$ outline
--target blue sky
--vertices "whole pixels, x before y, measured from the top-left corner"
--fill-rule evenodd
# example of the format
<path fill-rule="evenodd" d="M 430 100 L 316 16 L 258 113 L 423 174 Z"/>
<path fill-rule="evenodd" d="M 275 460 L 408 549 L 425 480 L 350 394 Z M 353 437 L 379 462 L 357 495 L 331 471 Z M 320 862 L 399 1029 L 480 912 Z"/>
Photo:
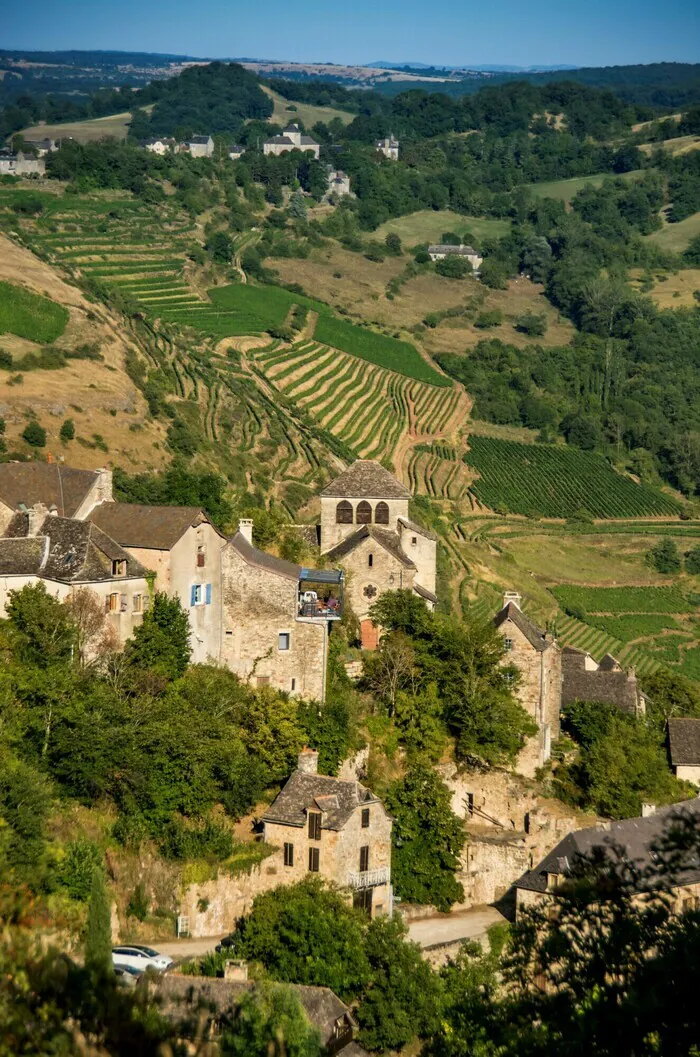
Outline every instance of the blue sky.
<path fill-rule="evenodd" d="M 523 66 L 548 64 L 605 65 L 660 61 L 700 62 L 700 2 L 691 0 L 523 0 L 349 0 L 344 14 L 326 0 L 100 0 L 0 0 L 0 46 L 8 48 L 137 50 L 214 57 L 246 56 L 322 62 L 355 63 L 379 60 L 437 62 L 468 65 L 503 64 Z"/>

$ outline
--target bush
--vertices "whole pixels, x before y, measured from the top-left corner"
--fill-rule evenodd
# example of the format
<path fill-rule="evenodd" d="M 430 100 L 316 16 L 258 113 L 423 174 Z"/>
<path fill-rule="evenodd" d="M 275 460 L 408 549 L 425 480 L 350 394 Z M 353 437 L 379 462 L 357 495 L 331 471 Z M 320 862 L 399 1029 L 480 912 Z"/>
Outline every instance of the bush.
<path fill-rule="evenodd" d="M 515 323 L 516 330 L 531 336 L 542 336 L 546 333 L 547 327 L 547 320 L 545 315 L 531 312 L 527 312 L 517 317 Z"/>
<path fill-rule="evenodd" d="M 186 824 L 181 818 L 175 818 L 165 828 L 160 843 L 160 849 L 165 858 L 178 861 L 200 859 L 219 861 L 229 857 L 233 854 L 234 843 L 231 831 L 209 820 L 196 826 Z"/>
<path fill-rule="evenodd" d="M 58 871 L 58 878 L 60 885 L 66 889 L 71 898 L 83 902 L 87 902 L 89 898 L 94 870 L 102 867 L 102 854 L 97 846 L 92 842 L 82 837 L 68 845 L 65 859 L 60 863 Z"/>
<path fill-rule="evenodd" d="M 462 279 L 473 271 L 471 263 L 467 258 L 456 254 L 452 254 L 436 262 L 435 269 L 438 274 L 444 277 L 458 279 Z"/>
<path fill-rule="evenodd" d="M 139 882 L 135 888 L 130 898 L 126 908 L 127 915 L 134 917 L 141 922 L 145 921 L 149 911 L 149 901 L 143 883 Z"/>
<path fill-rule="evenodd" d="M 676 545 L 672 539 L 664 539 L 657 544 L 648 552 L 647 559 L 648 564 L 658 572 L 664 574 L 671 574 L 679 571 L 681 567 L 681 559 Z"/>
<path fill-rule="evenodd" d="M 474 326 L 479 329 L 488 329 L 502 325 L 503 317 L 502 312 L 497 309 L 482 312 L 478 315 L 475 321 Z"/>
<path fill-rule="evenodd" d="M 69 418 L 64 421 L 61 427 L 59 434 L 61 441 L 65 443 L 74 439 L 75 437 L 75 428 L 73 420 Z"/>
<path fill-rule="evenodd" d="M 687 553 L 685 560 L 685 568 L 688 573 L 692 575 L 700 575 L 700 546 L 696 546 Z"/>
<path fill-rule="evenodd" d="M 29 444 L 34 447 L 45 447 L 47 436 L 46 431 L 37 421 L 31 421 L 26 427 L 22 434 L 23 439 Z"/>

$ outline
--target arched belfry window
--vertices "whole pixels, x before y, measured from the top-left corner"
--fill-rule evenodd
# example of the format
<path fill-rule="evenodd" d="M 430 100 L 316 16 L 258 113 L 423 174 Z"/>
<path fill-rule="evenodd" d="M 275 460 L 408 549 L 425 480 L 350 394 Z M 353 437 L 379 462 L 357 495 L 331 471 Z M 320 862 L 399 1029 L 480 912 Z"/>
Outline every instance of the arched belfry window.
<path fill-rule="evenodd" d="M 372 524 L 372 509 L 370 505 L 367 501 L 362 501 L 357 505 L 356 518 L 357 524 Z"/>
<path fill-rule="evenodd" d="M 351 503 L 345 500 L 343 500 L 337 504 L 336 511 L 336 524 L 353 524 L 353 508 Z"/>
<path fill-rule="evenodd" d="M 389 508 L 387 503 L 380 501 L 375 508 L 375 524 L 388 525 L 389 523 Z"/>

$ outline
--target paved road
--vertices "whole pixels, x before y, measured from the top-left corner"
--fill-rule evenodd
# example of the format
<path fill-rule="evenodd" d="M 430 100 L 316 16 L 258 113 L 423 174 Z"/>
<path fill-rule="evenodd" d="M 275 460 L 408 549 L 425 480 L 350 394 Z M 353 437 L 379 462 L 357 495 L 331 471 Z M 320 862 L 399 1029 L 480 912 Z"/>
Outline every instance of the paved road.
<path fill-rule="evenodd" d="M 154 941 L 153 946 L 160 952 L 168 955 L 178 961 L 185 961 L 193 957 L 201 956 L 212 950 L 221 939 L 223 934 L 219 934 L 213 937 L 205 937 L 193 939 L 181 939 L 169 941 Z"/>
<path fill-rule="evenodd" d="M 494 907 L 483 905 L 463 911 L 450 914 L 438 914 L 432 917 L 415 920 L 409 924 L 409 937 L 423 948 L 431 947 L 438 944 L 449 943 L 462 939 L 480 940 L 492 925 L 506 921 L 503 915 Z"/>

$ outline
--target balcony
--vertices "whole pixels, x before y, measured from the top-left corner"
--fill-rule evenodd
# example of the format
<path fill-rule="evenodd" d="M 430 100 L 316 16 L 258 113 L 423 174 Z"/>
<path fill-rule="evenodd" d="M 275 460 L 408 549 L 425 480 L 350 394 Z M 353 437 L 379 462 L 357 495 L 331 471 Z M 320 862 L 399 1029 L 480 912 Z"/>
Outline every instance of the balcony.
<path fill-rule="evenodd" d="M 298 606 L 297 617 L 302 620 L 327 621 L 341 619 L 343 614 L 344 574 L 342 570 L 314 570 L 303 568 L 300 571 L 298 590 Z"/>
<path fill-rule="evenodd" d="M 390 883 L 390 867 L 382 867 L 377 869 L 349 874 L 349 886 L 354 890 L 359 890 L 378 886 Z"/>

